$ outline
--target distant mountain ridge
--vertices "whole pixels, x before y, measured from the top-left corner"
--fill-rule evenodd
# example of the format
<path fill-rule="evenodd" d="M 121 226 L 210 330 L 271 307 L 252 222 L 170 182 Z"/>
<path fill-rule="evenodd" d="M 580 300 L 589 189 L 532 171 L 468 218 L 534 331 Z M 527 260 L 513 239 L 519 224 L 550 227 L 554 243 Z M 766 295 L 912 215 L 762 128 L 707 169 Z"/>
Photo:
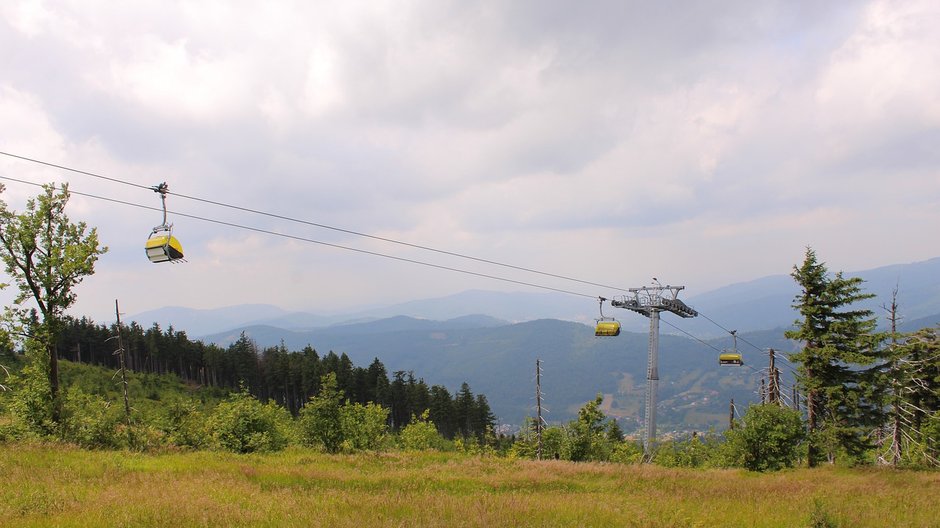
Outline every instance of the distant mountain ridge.
<path fill-rule="evenodd" d="M 618 338 L 595 338 L 591 329 L 597 304 L 561 294 L 470 291 L 446 297 L 418 301 L 342 315 L 323 316 L 301 312 L 289 312 L 270 305 L 245 305 L 216 310 L 167 308 L 130 317 L 147 327 L 155 320 L 224 347 L 244 333 L 262 347 L 284 344 L 292 351 L 311 345 L 321 353 L 345 353 L 357 364 L 367 364 L 378 357 L 390 371 L 404 370 L 454 391 L 466 380 L 476 392 L 486 394 L 495 413 L 503 422 L 517 424 L 533 411 L 535 359 L 543 360 L 543 382 L 550 421 L 563 421 L 575 417 L 577 408 L 600 392 L 605 395 L 605 413 L 620 418 L 625 429 L 638 425 L 644 396 L 648 319 L 634 313 L 609 308 L 604 312 L 621 320 L 624 330 Z M 724 428 L 729 398 L 742 405 L 755 400 L 761 369 L 767 360 L 767 347 L 783 352 L 796 350 L 798 345 L 784 339 L 784 331 L 798 317 L 790 306 L 799 289 L 788 275 L 779 275 L 727 286 L 707 293 L 683 298 L 703 316 L 685 320 L 664 313 L 660 349 L 660 407 L 662 428 Z M 865 304 L 880 316 L 898 284 L 904 332 L 940 323 L 940 257 L 923 262 L 845 274 L 866 279 L 865 290 L 879 296 Z M 725 329 L 739 330 L 738 350 L 745 354 L 745 368 L 718 367 L 716 354 L 733 345 Z M 793 374 L 785 364 L 784 378 Z"/>
<path fill-rule="evenodd" d="M 472 290 L 448 296 L 415 301 L 343 314 L 321 315 L 305 312 L 290 312 L 271 305 L 247 305 L 201 310 L 177 307 L 169 307 L 137 314 L 126 318 L 147 327 L 155 321 L 185 331 L 192 337 L 199 337 L 251 326 L 270 326 L 293 331 L 301 331 L 405 315 L 418 319 L 446 320 L 481 314 L 508 322 L 520 322 L 541 319 L 554 319 L 590 323 L 597 315 L 597 304 L 572 296 L 559 293 L 523 292 L 495 292 Z M 730 285 L 707 292 L 683 297 L 687 304 L 700 311 L 704 317 L 682 320 L 681 329 L 705 337 L 717 337 L 725 334 L 724 328 L 745 332 L 790 326 L 797 316 L 791 306 L 799 288 L 788 275 L 776 275 Z M 895 286 L 899 288 L 899 305 L 905 322 L 940 320 L 940 257 L 926 261 L 888 266 L 866 271 L 845 274 L 865 279 L 865 290 L 878 296 L 862 304 L 881 316 Z M 639 315 L 608 308 L 605 314 L 615 316 L 621 321 L 625 330 L 644 332 L 647 322 Z M 670 333 L 667 326 L 662 332 Z"/>
<path fill-rule="evenodd" d="M 639 424 L 644 393 L 648 342 L 647 333 L 624 332 L 615 338 L 595 338 L 592 326 L 572 322 L 547 319 L 511 324 L 480 319 L 435 322 L 400 316 L 382 320 L 297 332 L 262 325 L 247 327 L 240 331 L 209 336 L 207 340 L 225 345 L 237 339 L 243 333 L 263 348 L 283 343 L 289 350 L 298 350 L 309 344 L 322 355 L 331 351 L 348 355 L 355 364 L 366 364 L 378 357 L 390 372 L 411 371 L 433 384 L 441 384 L 454 391 L 466 380 L 474 390 L 486 394 L 494 412 L 503 423 L 518 424 L 533 411 L 535 359 L 542 359 L 543 383 L 550 421 L 564 421 L 575 417 L 579 407 L 599 393 L 605 394 L 605 413 L 623 419 L 626 430 Z M 660 340 L 661 422 L 664 427 L 722 428 L 726 422 L 729 397 L 743 405 L 755 399 L 759 367 L 723 368 L 718 365 L 717 351 L 732 345 L 729 337 L 703 344 L 685 337 L 662 335 Z M 742 335 L 749 343 L 760 348 L 773 347 L 783 352 L 796 346 L 784 339 L 782 331 Z M 743 351 L 746 363 L 758 365 L 766 361 L 766 354 L 751 347 Z"/>
<path fill-rule="evenodd" d="M 488 316 L 478 315 L 470 315 L 443 321 L 411 318 L 407 316 L 398 316 L 382 319 L 347 323 L 310 330 L 289 330 L 265 324 L 249 325 L 224 332 L 203 336 L 203 341 L 225 346 L 235 342 L 243 333 L 261 347 L 275 346 L 283 342 L 289 350 L 299 350 L 308 345 L 320 348 L 326 346 L 329 350 L 344 351 L 340 345 L 336 347 L 330 345 L 335 339 L 352 334 L 359 336 L 381 336 L 387 334 L 412 333 L 429 334 L 458 330 L 494 328 L 511 324 Z"/>

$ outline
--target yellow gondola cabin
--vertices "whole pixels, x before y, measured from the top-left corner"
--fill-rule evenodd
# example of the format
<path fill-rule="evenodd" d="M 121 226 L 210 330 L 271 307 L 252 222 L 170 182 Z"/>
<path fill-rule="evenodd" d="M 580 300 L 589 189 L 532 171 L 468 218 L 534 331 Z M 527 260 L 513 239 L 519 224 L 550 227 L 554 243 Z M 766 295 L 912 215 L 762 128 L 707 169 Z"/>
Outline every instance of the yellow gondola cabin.
<path fill-rule="evenodd" d="M 726 352 L 719 355 L 719 365 L 728 365 L 739 366 L 743 365 L 742 355 L 739 353 Z"/>
<path fill-rule="evenodd" d="M 619 322 L 615 320 L 611 320 L 602 320 L 598 321 L 595 330 L 595 336 L 617 336 L 620 334 L 621 326 Z"/>
<path fill-rule="evenodd" d="M 165 182 L 151 188 L 160 195 L 162 207 L 163 219 L 163 223 L 153 228 L 149 237 L 145 244 L 145 249 L 148 259 L 154 263 L 184 261 L 183 249 L 180 243 L 172 234 L 172 224 L 167 224 L 166 195 L 168 192 L 168 187 Z"/>
<path fill-rule="evenodd" d="M 146 242 L 145 247 L 146 253 L 150 261 L 156 263 L 182 260 L 184 256 L 182 247 L 179 241 L 174 237 L 169 229 L 162 229 L 156 228 L 152 233 Z"/>

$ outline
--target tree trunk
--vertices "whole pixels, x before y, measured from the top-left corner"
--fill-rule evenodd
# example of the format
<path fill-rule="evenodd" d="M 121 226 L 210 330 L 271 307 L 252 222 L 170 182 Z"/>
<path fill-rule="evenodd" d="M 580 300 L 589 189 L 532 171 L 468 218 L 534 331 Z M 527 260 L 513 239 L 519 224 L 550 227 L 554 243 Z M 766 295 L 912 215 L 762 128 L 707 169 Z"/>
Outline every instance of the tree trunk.
<path fill-rule="evenodd" d="M 814 388 L 808 391 L 806 400 L 808 432 L 809 434 L 807 445 L 807 462 L 809 467 L 814 467 L 817 465 L 818 451 L 816 444 L 816 440 L 814 436 L 817 427 L 816 398 L 816 392 Z"/>
<path fill-rule="evenodd" d="M 50 394 L 52 405 L 52 421 L 58 425 L 61 417 L 61 404 L 59 394 L 59 376 L 57 346 L 54 342 L 47 346 L 49 357 L 49 374 Z"/>

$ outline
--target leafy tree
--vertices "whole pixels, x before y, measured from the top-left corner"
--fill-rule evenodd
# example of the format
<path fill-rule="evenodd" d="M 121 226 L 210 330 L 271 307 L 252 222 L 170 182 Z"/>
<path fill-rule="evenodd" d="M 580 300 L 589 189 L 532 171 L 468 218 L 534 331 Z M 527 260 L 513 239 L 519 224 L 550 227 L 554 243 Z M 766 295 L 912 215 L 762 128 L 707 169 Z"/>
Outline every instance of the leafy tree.
<path fill-rule="evenodd" d="M 564 428 L 555 426 L 544 428 L 542 432 L 543 454 L 543 459 L 556 459 L 565 458 L 568 451 L 568 437 Z"/>
<path fill-rule="evenodd" d="M 808 463 L 813 467 L 819 460 L 823 428 L 829 440 L 826 451 L 832 461 L 838 449 L 857 458 L 868 446 L 867 428 L 879 425 L 882 419 L 882 408 L 877 397 L 879 391 L 871 370 L 862 368 L 874 364 L 880 355 L 879 344 L 882 337 L 874 332 L 876 322 L 871 310 L 851 309 L 851 305 L 874 296 L 861 291 L 861 278 L 845 278 L 840 272 L 831 277 L 824 263 L 819 262 L 814 251 L 807 248 L 803 264 L 795 267 L 792 276 L 803 290 L 793 301 L 802 318 L 795 321 L 796 330 L 786 332 L 786 337 L 803 342 L 803 350 L 791 356 L 791 360 L 799 364 L 798 380 L 806 396 L 808 431 Z"/>
<path fill-rule="evenodd" d="M 606 417 L 600 409 L 603 399 L 602 395 L 598 394 L 595 400 L 589 402 L 580 408 L 578 414 L 578 419 L 570 424 L 570 434 L 569 459 L 573 461 L 600 460 L 606 459 L 609 455 L 609 450 L 605 449 L 608 445 L 607 439 L 604 434 L 605 426 L 604 421 Z"/>
<path fill-rule="evenodd" d="M 726 432 L 727 442 L 734 465 L 740 465 L 752 471 L 773 471 L 793 466 L 800 456 L 801 446 L 805 436 L 800 412 L 773 404 L 751 405 L 743 418 L 743 426 Z"/>
<path fill-rule="evenodd" d="M 332 372 L 323 376 L 320 391 L 318 395 L 310 399 L 300 412 L 301 438 L 305 444 L 313 446 L 323 446 L 327 452 L 336 453 L 340 451 L 344 440 L 342 421 L 341 404 L 343 396 L 338 387 L 336 374 Z"/>
<path fill-rule="evenodd" d="M 41 324 L 29 329 L 30 333 L 45 346 L 49 392 L 51 407 L 51 421 L 56 424 L 60 419 L 59 382 L 57 340 L 62 327 L 64 313 L 76 300 L 75 288 L 85 277 L 94 274 L 94 266 L 99 256 L 107 251 L 106 247 L 100 246 L 96 228 L 88 229 L 84 222 L 72 223 L 64 211 L 70 195 L 65 184 L 58 191 L 53 184 L 43 185 L 43 192 L 37 197 L 27 201 L 25 212 L 19 214 L 9 209 L 6 203 L 0 200 L 0 256 L 19 291 L 15 303 L 21 305 L 29 299 L 33 300 L 42 316 Z M 28 318 L 21 309 L 18 317 L 27 324 Z M 0 184 L 0 193 L 5 189 Z"/>

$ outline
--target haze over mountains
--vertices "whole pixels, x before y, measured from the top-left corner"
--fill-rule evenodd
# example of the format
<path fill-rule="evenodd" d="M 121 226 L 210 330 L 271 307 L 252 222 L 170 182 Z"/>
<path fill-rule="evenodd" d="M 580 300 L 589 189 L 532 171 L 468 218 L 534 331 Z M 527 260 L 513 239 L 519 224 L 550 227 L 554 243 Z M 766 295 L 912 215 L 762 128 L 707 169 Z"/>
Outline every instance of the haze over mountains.
<path fill-rule="evenodd" d="M 591 324 L 597 316 L 597 304 L 581 298 L 559 293 L 499 292 L 474 290 L 438 298 L 420 300 L 348 313 L 328 315 L 287 311 L 272 305 L 255 304 L 209 309 L 170 307 L 139 313 L 128 318 L 146 327 L 156 321 L 164 326 L 171 325 L 197 338 L 259 325 L 299 331 L 400 316 L 442 321 L 470 315 L 485 315 L 511 323 L 543 319 L 556 319 Z M 789 327 L 797 317 L 791 306 L 799 288 L 788 275 L 775 275 L 723 287 L 709 292 L 697 293 L 689 286 L 679 297 L 708 317 L 683 321 L 682 328 L 700 337 L 717 337 L 726 333 L 716 324 L 743 332 Z M 864 278 L 864 290 L 877 296 L 862 305 L 881 314 L 881 307 L 889 303 L 892 290 L 897 286 L 900 309 L 906 323 L 914 323 L 924 318 L 930 319 L 940 314 L 940 257 L 916 263 L 895 265 L 845 274 Z M 605 314 L 616 316 L 627 330 L 645 331 L 647 324 L 642 317 L 608 307 Z M 624 292 L 600 292 L 607 297 Z M 668 326 L 663 332 L 670 333 Z"/>
<path fill-rule="evenodd" d="M 505 423 L 517 424 L 533 412 L 535 359 L 543 359 L 543 385 L 553 421 L 564 421 L 576 415 L 577 408 L 600 392 L 605 394 L 605 412 L 621 419 L 626 430 L 639 423 L 645 382 L 648 319 L 637 314 L 605 307 L 605 314 L 618 317 L 625 331 L 617 338 L 594 338 L 591 326 L 596 315 L 597 303 L 557 293 L 510 293 L 470 291 L 454 295 L 339 315 L 323 315 L 286 311 L 270 305 L 245 305 L 213 310 L 166 308 L 129 317 L 146 328 L 155 321 L 225 347 L 244 333 L 262 347 L 284 344 L 289 350 L 299 350 L 309 344 L 320 352 L 346 353 L 357 365 L 365 365 L 378 357 L 390 371 L 411 371 L 431 384 L 443 384 L 453 391 L 466 380 L 476 392 L 486 393 L 496 415 Z M 783 332 L 797 317 L 791 306 L 798 289 L 790 276 L 780 275 L 729 286 L 701 294 L 682 297 L 703 316 L 686 320 L 664 313 L 660 349 L 660 421 L 664 428 L 687 429 L 723 428 L 727 422 L 729 399 L 742 404 L 756 400 L 761 368 L 767 365 L 766 348 L 793 352 L 798 345 L 784 339 Z M 865 290 L 878 295 L 865 304 L 881 316 L 895 286 L 906 331 L 940 323 L 940 257 L 928 261 L 845 274 L 866 279 Z M 745 354 L 746 368 L 718 368 L 717 352 L 733 345 L 725 329 L 739 330 L 739 350 Z M 784 361 L 785 385 L 793 375 Z"/>

